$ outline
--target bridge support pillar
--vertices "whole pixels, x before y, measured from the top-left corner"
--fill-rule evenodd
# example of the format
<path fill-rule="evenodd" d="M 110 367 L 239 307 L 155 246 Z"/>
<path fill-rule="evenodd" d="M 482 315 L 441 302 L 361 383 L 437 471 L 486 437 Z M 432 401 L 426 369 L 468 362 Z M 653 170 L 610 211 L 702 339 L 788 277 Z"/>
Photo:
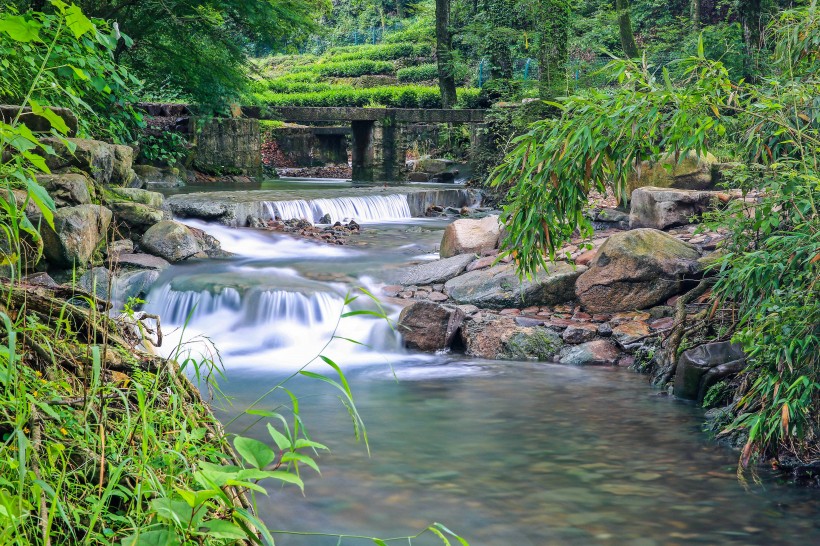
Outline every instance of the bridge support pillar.
<path fill-rule="evenodd" d="M 405 167 L 405 160 L 406 150 L 396 121 L 391 116 L 379 121 L 352 121 L 352 180 L 357 181 L 396 181 Z"/>

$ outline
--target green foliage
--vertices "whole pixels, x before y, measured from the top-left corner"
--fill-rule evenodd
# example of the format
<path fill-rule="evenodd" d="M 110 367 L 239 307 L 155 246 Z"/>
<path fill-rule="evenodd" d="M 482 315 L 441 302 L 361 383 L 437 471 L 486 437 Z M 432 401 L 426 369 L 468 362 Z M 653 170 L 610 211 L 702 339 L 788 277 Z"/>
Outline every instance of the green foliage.
<path fill-rule="evenodd" d="M 177 133 L 166 131 L 162 131 L 157 134 L 145 133 L 140 137 L 139 157 L 149 163 L 158 163 L 173 166 L 185 157 L 188 153 L 189 145 L 185 137 Z"/>
<path fill-rule="evenodd" d="M 48 14 L 40 12 L 15 15 L 13 10 L 3 17 L 0 32 L 0 64 L 3 74 L 0 84 L 0 103 L 21 104 L 31 99 L 40 104 L 69 107 L 79 114 L 81 134 L 122 142 L 133 140 L 140 117 L 132 108 L 140 82 L 114 60 L 115 51 L 131 40 L 103 21 L 87 19 L 75 6 L 52 1 L 54 13 Z M 36 78 L 38 85 L 30 86 Z"/>
<path fill-rule="evenodd" d="M 384 44 L 378 44 L 355 46 L 342 46 L 329 49 L 324 56 L 334 62 L 338 61 L 361 60 L 381 60 L 383 61 L 417 57 L 426 57 L 431 55 L 432 51 L 432 47 L 428 44 L 398 43 L 388 43 Z"/>
<path fill-rule="evenodd" d="M 436 64 L 430 63 L 432 64 L 424 64 L 402 68 L 397 71 L 397 77 L 399 82 L 415 82 L 435 80 L 438 78 L 438 68 Z"/>
<path fill-rule="evenodd" d="M 392 74 L 396 68 L 391 61 L 352 60 L 350 61 L 344 61 L 315 64 L 308 67 L 300 67 L 300 69 L 315 72 L 324 77 L 357 77 L 366 75 Z"/>
<path fill-rule="evenodd" d="M 723 432 L 745 432 L 749 438 L 740 461 L 744 467 L 754 455 L 776 454 L 781 446 L 809 457 L 815 456 L 820 427 L 820 246 L 820 176 L 817 152 L 820 147 L 820 126 L 815 110 L 820 86 L 815 76 L 820 66 L 816 43 L 820 17 L 813 6 L 784 13 L 772 30 L 772 72 L 755 83 L 734 83 L 722 62 L 706 59 L 704 42 L 697 43 L 697 56 L 681 61 L 675 72 L 682 76 L 675 80 L 666 69 L 657 79 L 643 66 L 627 61 L 614 61 L 609 67 L 622 87 L 608 91 L 591 90 L 557 102 L 561 117 L 536 122 L 494 173 L 494 185 L 513 185 L 504 215 L 508 227 L 503 253 L 514 254 L 523 275 L 555 258 L 555 251 L 578 228 L 584 236 L 592 233 L 583 212 L 590 191 L 612 192 L 623 201 L 626 197 L 626 179 L 643 160 L 656 160 L 665 154 L 703 153 L 727 136 L 736 142 L 735 153 L 745 166 L 734 171 L 729 182 L 754 198 L 733 201 L 725 210 L 706 215 L 710 228 L 727 230 L 729 235 L 716 269 L 718 275 L 714 293 L 720 304 L 736 309 L 735 341 L 742 343 L 749 359 L 739 400 L 733 408 L 735 419 Z"/>
<path fill-rule="evenodd" d="M 315 107 L 344 106 L 363 107 L 376 105 L 385 107 L 404 108 L 437 108 L 440 104 L 440 91 L 435 87 L 413 86 L 383 86 L 378 87 L 359 89 L 348 87 L 336 87 L 330 90 L 312 93 L 296 93 L 288 94 L 266 93 L 257 94 L 256 98 L 259 102 L 273 106 L 311 106 Z M 478 100 L 478 89 L 473 89 L 458 89 L 459 103 L 462 107 L 469 108 L 475 107 Z"/>

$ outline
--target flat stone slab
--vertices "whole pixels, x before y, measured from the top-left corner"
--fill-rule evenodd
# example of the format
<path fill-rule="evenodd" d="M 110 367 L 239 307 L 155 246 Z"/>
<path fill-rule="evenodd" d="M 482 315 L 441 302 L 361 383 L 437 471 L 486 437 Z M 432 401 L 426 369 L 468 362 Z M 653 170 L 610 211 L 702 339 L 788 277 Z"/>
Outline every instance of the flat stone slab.
<path fill-rule="evenodd" d="M 399 282 L 403 285 L 423 285 L 446 282 L 462 273 L 466 268 L 476 257 L 472 254 L 463 254 L 449 258 L 437 260 L 412 267 L 401 276 Z"/>
<path fill-rule="evenodd" d="M 119 253 L 112 260 L 121 267 L 127 267 L 143 269 L 159 270 L 163 270 L 171 265 L 168 261 L 160 257 L 149 254 L 141 253 Z"/>

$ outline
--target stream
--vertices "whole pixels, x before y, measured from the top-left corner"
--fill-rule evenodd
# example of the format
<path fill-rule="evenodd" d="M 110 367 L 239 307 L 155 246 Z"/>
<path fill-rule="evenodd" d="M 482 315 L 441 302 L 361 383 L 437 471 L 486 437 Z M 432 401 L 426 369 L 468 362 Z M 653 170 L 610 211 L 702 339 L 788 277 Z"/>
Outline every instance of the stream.
<path fill-rule="evenodd" d="M 321 352 L 344 369 L 368 433 L 371 454 L 355 439 L 351 419 L 330 385 L 300 376 L 286 384 L 300 399 L 301 416 L 312 438 L 332 449 L 318 459 L 323 475 L 304 470 L 305 496 L 291 486 L 257 498 L 263 518 L 272 529 L 391 537 L 413 534 L 437 520 L 465 537 L 474 546 L 730 544 L 820 544 L 820 498 L 815 491 L 783 484 L 764 474 L 763 484 L 741 483 L 735 473 L 738 453 L 713 443 L 701 429 L 703 410 L 648 388 L 646 378 L 623 369 L 573 368 L 549 363 L 480 361 L 453 354 L 420 354 L 403 350 L 399 336 L 384 320 L 361 314 L 340 320 L 346 294 L 360 294 L 349 309 L 375 309 L 375 305 L 356 288 L 364 287 L 376 293 L 404 263 L 437 258 L 438 243 L 448 219 L 411 218 L 401 198 L 331 197 L 324 203 L 297 199 L 301 188 L 345 190 L 342 181 L 266 181 L 261 189 L 289 190 L 296 198 L 272 208 L 314 215 L 355 216 L 364 228 L 344 246 L 320 245 L 283 234 L 193 220 L 182 220 L 215 236 L 234 257 L 172 266 L 161 275 L 148 296 L 147 310 L 163 317 L 164 351 L 187 342 L 214 344 L 226 369 L 219 385 L 234 403 L 218 413 L 226 421 Z M 271 442 L 264 427 L 248 415 L 233 422 L 228 430 Z M 336 545 L 338 538 L 278 534 L 278 546 Z M 328 365 L 315 360 L 307 369 L 333 375 Z M 259 406 L 269 410 L 288 398 L 279 395 Z M 412 541 L 419 546 L 442 544 L 433 536 Z M 400 307 L 385 304 L 385 309 L 395 320 Z M 341 544 L 373 544 L 369 540 L 344 539 Z M 333 334 L 362 343 L 331 338 Z"/>

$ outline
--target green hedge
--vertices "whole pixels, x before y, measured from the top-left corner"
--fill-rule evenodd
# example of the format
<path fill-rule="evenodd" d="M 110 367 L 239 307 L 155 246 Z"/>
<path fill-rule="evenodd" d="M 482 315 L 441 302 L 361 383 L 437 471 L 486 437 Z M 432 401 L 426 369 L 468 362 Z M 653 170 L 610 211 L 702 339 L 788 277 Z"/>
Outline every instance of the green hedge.
<path fill-rule="evenodd" d="M 428 44 L 394 43 L 396 44 L 384 44 L 338 47 L 329 49 L 325 54 L 332 62 L 350 60 L 394 60 L 406 58 L 424 57 L 432 55 L 432 47 Z"/>
<path fill-rule="evenodd" d="M 434 80 L 438 78 L 438 69 L 437 64 L 423 64 L 404 68 L 397 70 L 397 77 L 399 82 L 414 82 Z"/>
<path fill-rule="evenodd" d="M 293 67 L 290 73 L 303 73 L 305 72 L 317 74 L 322 77 L 356 77 L 366 75 L 392 74 L 395 70 L 394 63 L 387 61 L 361 60 L 350 61 L 330 62 Z"/>
<path fill-rule="evenodd" d="M 333 89 L 333 85 L 329 83 L 317 82 L 291 81 L 278 78 L 263 82 L 262 87 L 258 90 L 282 94 L 305 93 L 327 91 Z"/>
<path fill-rule="evenodd" d="M 384 86 L 379 87 L 360 89 L 345 87 L 319 92 L 286 94 L 282 93 L 260 93 L 256 95 L 256 99 L 271 106 L 297 106 L 326 107 L 341 106 L 364 107 L 377 105 L 396 108 L 440 108 L 440 93 L 438 87 L 418 86 Z M 458 105 L 465 108 L 477 108 L 479 98 L 477 89 L 458 89 Z"/>

